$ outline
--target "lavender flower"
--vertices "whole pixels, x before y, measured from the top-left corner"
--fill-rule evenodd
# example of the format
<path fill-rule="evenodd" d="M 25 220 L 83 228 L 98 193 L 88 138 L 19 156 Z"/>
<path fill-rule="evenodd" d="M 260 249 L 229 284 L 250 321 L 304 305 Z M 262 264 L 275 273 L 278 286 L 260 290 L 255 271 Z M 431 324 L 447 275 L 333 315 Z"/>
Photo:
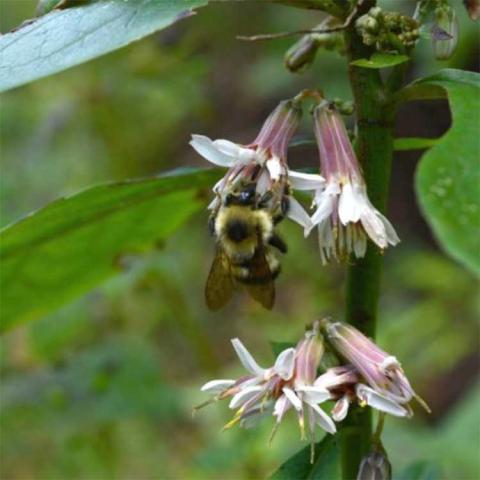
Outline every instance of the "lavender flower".
<path fill-rule="evenodd" d="M 400 241 L 391 224 L 370 202 L 363 177 L 341 116 L 332 104 L 323 100 L 314 110 L 315 130 L 320 157 L 321 171 L 326 180 L 326 186 L 316 189 L 314 201 L 317 209 L 311 218 L 312 228 L 304 230 L 307 235 L 314 226 L 318 226 L 319 240 L 322 262 L 326 263 L 331 260 L 346 259 L 351 252 L 357 257 L 364 257 L 366 250 L 367 235 L 380 249 L 385 249 L 389 245 L 395 245 Z"/>
<path fill-rule="evenodd" d="M 267 119 L 255 140 L 247 145 L 242 145 L 223 139 L 213 141 L 206 136 L 198 135 L 193 135 L 190 143 L 195 150 L 207 160 L 216 165 L 229 168 L 225 176 L 214 186 L 213 190 L 216 196 L 208 208 L 214 209 L 221 204 L 225 193 L 240 190 L 242 185 L 254 183 L 256 187 L 256 192 L 261 199 L 268 191 L 271 195 L 271 210 L 273 215 L 281 210 L 283 197 L 287 196 L 289 208 L 286 214 L 304 228 L 310 228 L 311 224 L 310 218 L 299 202 L 291 194 L 291 188 L 301 190 L 312 190 L 324 186 L 324 180 L 320 175 L 306 174 L 289 170 L 286 162 L 288 145 L 299 123 L 301 115 L 301 110 L 297 101 L 293 100 L 288 100 L 280 103 Z"/>
<path fill-rule="evenodd" d="M 354 385 L 354 395 L 361 405 L 368 405 L 381 411 L 397 416 L 411 416 L 412 412 L 408 404 L 415 397 L 428 412 L 428 407 L 422 399 L 415 393 L 397 359 L 382 350 L 372 341 L 352 326 L 341 322 L 332 323 L 325 321 L 321 324 L 332 347 L 353 366 L 361 377 L 368 385 L 360 382 Z M 350 392 L 350 399 L 354 398 Z"/>

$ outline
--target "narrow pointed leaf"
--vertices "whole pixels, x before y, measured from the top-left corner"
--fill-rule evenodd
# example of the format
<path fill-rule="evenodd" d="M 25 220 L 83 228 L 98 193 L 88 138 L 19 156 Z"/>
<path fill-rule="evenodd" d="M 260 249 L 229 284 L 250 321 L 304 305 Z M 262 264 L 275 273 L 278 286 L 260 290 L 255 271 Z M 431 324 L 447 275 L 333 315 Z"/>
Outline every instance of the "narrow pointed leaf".
<path fill-rule="evenodd" d="M 0 331 L 4 331 L 22 322 L 40 317 L 88 291 L 104 280 L 121 272 L 121 259 L 123 255 L 139 253 L 153 247 L 155 243 L 167 238 L 193 214 L 206 205 L 209 195 L 199 197 L 199 189 L 209 189 L 219 178 L 219 170 L 200 170 L 156 178 L 103 185 L 91 188 L 70 197 L 57 200 L 0 232 L 0 278 L 2 290 L 2 304 L 0 320 Z"/>

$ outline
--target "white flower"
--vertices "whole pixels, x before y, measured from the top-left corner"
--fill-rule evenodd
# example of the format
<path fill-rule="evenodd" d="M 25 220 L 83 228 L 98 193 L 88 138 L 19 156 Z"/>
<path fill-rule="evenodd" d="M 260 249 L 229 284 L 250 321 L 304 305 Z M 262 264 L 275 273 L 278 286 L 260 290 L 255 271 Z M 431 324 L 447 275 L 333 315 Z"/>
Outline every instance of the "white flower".
<path fill-rule="evenodd" d="M 397 416 L 411 416 L 411 410 L 408 404 L 414 397 L 429 412 L 429 407 L 425 403 L 415 392 L 411 386 L 400 364 L 396 358 L 381 349 L 375 343 L 352 326 L 341 322 L 330 323 L 324 320 L 322 325 L 329 342 L 340 355 L 351 363 L 350 368 L 354 368 L 359 378 L 358 383 L 355 387 L 355 396 L 361 405 L 368 405 L 378 410 Z M 338 387 L 346 379 L 338 378 L 331 381 L 338 392 Z M 368 386 L 361 383 L 361 378 L 367 382 Z"/>
<path fill-rule="evenodd" d="M 287 216 L 299 224 L 306 230 L 311 229 L 311 221 L 309 215 L 291 193 L 291 188 L 298 190 L 312 190 L 323 188 L 325 181 L 320 175 L 300 173 L 289 170 L 286 160 L 288 143 L 298 125 L 301 114 L 298 104 L 292 100 L 282 102 L 266 120 L 256 139 L 250 145 L 241 145 L 224 139 L 212 140 L 206 136 L 194 134 L 190 143 L 193 148 L 208 161 L 218 166 L 228 168 L 227 174 L 213 187 L 215 197 L 208 209 L 217 209 L 223 201 L 223 192 L 230 192 L 240 185 L 252 182 L 256 184 L 256 191 L 260 200 L 267 192 L 273 192 L 274 201 L 272 210 L 281 210 L 280 202 L 285 195 L 288 199 Z"/>
<path fill-rule="evenodd" d="M 365 256 L 367 244 L 367 235 L 380 249 L 385 249 L 389 245 L 395 245 L 400 241 L 391 224 L 370 202 L 361 171 L 340 114 L 327 102 L 323 102 L 316 107 L 314 114 L 315 122 L 315 132 L 320 156 L 321 170 L 326 180 L 325 187 L 316 189 L 314 198 L 315 212 L 311 218 L 313 226 L 305 231 L 307 235 L 314 226 L 318 226 L 319 242 L 322 262 L 326 263 L 332 259 L 339 260 L 346 259 L 352 252 L 357 258 Z"/>
<path fill-rule="evenodd" d="M 260 366 L 239 339 L 231 339 L 232 344 L 243 367 L 247 370 L 248 374 L 236 380 L 228 379 L 211 380 L 201 387 L 201 391 L 213 394 L 213 398 L 198 406 L 197 409 L 215 401 L 231 397 L 229 408 L 237 410 L 233 420 L 226 425 L 226 429 L 239 422 L 241 426 L 250 427 L 263 417 L 267 411 L 271 413 L 272 404 L 269 400 L 278 384 L 288 381 L 294 374 L 295 348 L 286 349 L 279 354 L 273 366 L 269 368 L 264 368 Z"/>

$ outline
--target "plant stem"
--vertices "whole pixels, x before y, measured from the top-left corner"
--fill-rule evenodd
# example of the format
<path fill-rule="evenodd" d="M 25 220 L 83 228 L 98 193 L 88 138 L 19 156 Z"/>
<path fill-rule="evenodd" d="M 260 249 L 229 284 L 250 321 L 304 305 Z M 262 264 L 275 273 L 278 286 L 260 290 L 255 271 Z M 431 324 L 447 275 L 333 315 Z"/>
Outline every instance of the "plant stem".
<path fill-rule="evenodd" d="M 358 132 L 356 146 L 357 155 L 362 166 L 370 200 L 379 211 L 385 212 L 387 202 L 393 147 L 393 122 L 395 106 L 390 99 L 391 92 L 384 86 L 379 70 L 350 66 L 349 73 L 356 109 Z M 375 338 L 376 319 L 383 259 L 381 253 L 377 247 L 370 242 L 364 259 L 351 261 L 347 274 L 346 309 L 346 320 L 371 338 Z M 355 407 L 345 421 L 340 436 L 342 455 L 342 475 L 345 480 L 355 479 L 362 457 L 368 453 L 371 447 L 372 427 L 371 409 Z M 345 31 L 345 38 L 348 51 L 348 61 L 372 56 L 372 48 L 364 45 L 354 30 L 353 24 Z M 369 0 L 363 3 L 358 14 L 363 14 L 377 2 Z M 403 69 L 392 73 L 399 76 L 403 76 Z M 401 80 L 392 83 L 397 87 Z"/>

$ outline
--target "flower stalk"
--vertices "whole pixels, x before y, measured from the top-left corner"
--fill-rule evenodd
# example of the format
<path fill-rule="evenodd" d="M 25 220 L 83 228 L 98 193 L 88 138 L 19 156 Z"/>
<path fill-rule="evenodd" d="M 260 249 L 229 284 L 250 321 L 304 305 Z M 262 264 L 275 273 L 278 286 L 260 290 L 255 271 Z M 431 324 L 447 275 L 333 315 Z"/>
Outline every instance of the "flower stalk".
<path fill-rule="evenodd" d="M 393 92 L 383 84 L 379 70 L 354 67 L 350 65 L 349 76 L 355 102 L 358 131 L 356 145 L 356 153 L 363 171 L 371 202 L 380 212 L 385 213 L 387 201 L 393 152 L 393 120 L 395 107 L 390 98 Z M 383 259 L 380 250 L 370 242 L 365 255 L 362 259 L 356 259 L 348 269 L 347 278 L 346 309 L 346 321 L 371 338 L 375 338 L 377 311 Z M 342 472 L 343 479 L 355 479 L 362 459 L 370 450 L 372 431 L 371 410 L 356 407 L 351 410 L 341 430 Z M 373 52 L 372 48 L 364 44 L 352 26 L 345 31 L 345 41 L 347 49 L 347 56 L 349 63 L 357 59 L 370 57 Z M 376 4 L 375 0 L 370 0 L 363 3 L 358 13 L 363 14 Z M 389 79 L 389 85 L 399 86 L 401 79 Z M 392 76 L 401 77 L 403 69 L 393 70 Z"/>

